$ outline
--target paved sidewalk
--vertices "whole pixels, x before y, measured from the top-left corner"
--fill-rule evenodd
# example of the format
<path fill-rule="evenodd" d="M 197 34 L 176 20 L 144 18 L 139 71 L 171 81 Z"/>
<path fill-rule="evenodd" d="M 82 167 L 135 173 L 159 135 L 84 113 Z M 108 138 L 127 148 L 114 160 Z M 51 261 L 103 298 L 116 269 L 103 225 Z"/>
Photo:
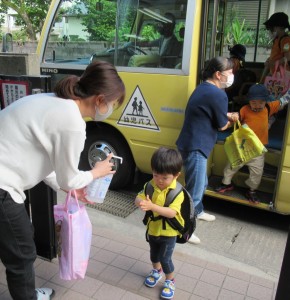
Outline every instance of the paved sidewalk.
<path fill-rule="evenodd" d="M 158 299 L 162 288 L 163 280 L 153 289 L 143 286 L 144 278 L 151 270 L 149 255 L 149 248 L 144 236 L 145 228 L 134 224 L 134 218 L 138 218 L 141 225 L 141 214 L 137 213 L 129 219 L 117 218 L 88 207 L 89 214 L 93 224 L 93 236 L 91 254 L 86 279 L 77 281 L 64 281 L 59 278 L 58 271 L 58 262 L 55 258 L 51 263 L 38 258 L 35 264 L 36 280 L 37 287 L 44 286 L 53 288 L 56 292 L 54 300 L 84 300 L 91 299 L 110 300 L 114 299 L 133 300 Z M 277 286 L 277 280 L 261 273 L 257 270 L 237 264 L 225 262 L 215 258 L 203 259 L 194 254 L 198 246 L 188 244 L 184 245 L 177 245 L 174 255 L 176 290 L 174 299 L 191 300 L 209 299 L 230 300 L 251 300 L 255 299 L 268 300 L 273 300 Z M 7 289 L 4 267 L 0 264 L 0 300 L 6 300 L 11 299 Z"/>

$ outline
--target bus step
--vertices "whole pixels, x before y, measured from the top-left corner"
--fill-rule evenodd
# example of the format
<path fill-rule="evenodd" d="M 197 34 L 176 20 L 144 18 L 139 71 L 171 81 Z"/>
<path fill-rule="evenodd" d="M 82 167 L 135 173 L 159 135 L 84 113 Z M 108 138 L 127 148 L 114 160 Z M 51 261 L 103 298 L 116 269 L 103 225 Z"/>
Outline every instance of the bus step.
<path fill-rule="evenodd" d="M 227 196 L 248 202 L 247 198 L 245 196 L 247 189 L 242 187 L 236 186 L 235 185 L 234 190 L 225 192 L 224 195 Z M 215 189 L 221 184 L 222 178 L 221 176 L 210 176 L 209 178 L 207 190 L 216 192 L 215 191 Z M 258 190 L 257 193 L 261 203 L 270 204 L 273 200 L 273 195 L 270 193 L 263 192 Z"/>

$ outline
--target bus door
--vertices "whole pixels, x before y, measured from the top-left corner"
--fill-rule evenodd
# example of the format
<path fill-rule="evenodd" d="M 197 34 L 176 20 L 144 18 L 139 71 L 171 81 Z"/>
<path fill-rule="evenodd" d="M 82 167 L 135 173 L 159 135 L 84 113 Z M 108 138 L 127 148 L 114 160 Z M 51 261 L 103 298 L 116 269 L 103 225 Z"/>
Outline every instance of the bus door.
<path fill-rule="evenodd" d="M 248 201 L 245 196 L 246 189 L 248 188 L 245 182 L 249 175 L 248 167 L 244 167 L 237 172 L 233 178 L 234 190 L 223 194 L 218 194 L 215 190 L 220 184 L 223 177 L 223 171 L 227 162 L 227 158 L 224 149 L 224 142 L 226 137 L 230 135 L 232 130 L 218 133 L 218 139 L 208 163 L 209 184 L 206 194 L 210 196 L 281 213 L 286 214 L 290 214 L 290 191 L 286 183 L 290 180 L 289 165 L 289 145 L 290 141 L 289 136 L 289 115 L 286 108 L 275 115 L 273 124 L 269 129 L 269 142 L 266 146 L 268 151 L 265 155 L 265 165 L 262 180 L 257 190 L 257 194 L 260 200 L 260 204 L 253 204 Z M 241 44 L 246 46 L 246 53 L 244 67 L 249 72 L 253 72 L 257 80 L 245 81 L 234 97 L 227 91 L 229 99 L 229 111 L 238 111 L 243 105 L 247 105 L 246 94 L 246 90 L 252 85 L 260 80 L 264 67 L 264 63 L 270 54 L 272 42 L 269 38 L 268 33 L 263 23 L 274 13 L 278 11 L 285 11 L 289 10 L 288 5 L 281 2 L 274 4 L 270 1 L 244 1 L 228 0 L 226 2 L 223 25 L 223 36 L 221 42 L 222 47 L 214 47 L 222 51 L 219 53 L 223 56 L 230 57 L 228 47 L 232 47 L 236 44 Z M 213 19 L 218 19 L 218 10 L 213 10 Z M 209 53 L 213 53 L 213 48 L 207 47 Z M 249 15 L 249 6 L 252 12 Z M 213 8 L 218 6 L 215 2 Z"/>
<path fill-rule="evenodd" d="M 207 13 L 204 14 L 203 24 L 204 32 L 201 36 L 202 40 L 202 45 L 201 57 L 203 57 L 203 62 L 212 58 L 216 56 L 220 56 L 222 52 L 224 24 L 225 16 L 225 9 L 226 1 L 222 0 L 212 0 L 208 1 L 204 1 L 203 6 L 204 6 L 203 10 Z"/>
<path fill-rule="evenodd" d="M 202 6 L 203 16 L 201 22 L 200 39 L 199 61 L 198 59 L 199 66 L 198 69 L 202 70 L 206 61 L 216 56 L 220 56 L 222 53 L 225 15 L 226 1 L 222 0 L 211 0 L 202 2 L 203 8 Z M 202 80 L 198 77 L 198 84 Z"/>

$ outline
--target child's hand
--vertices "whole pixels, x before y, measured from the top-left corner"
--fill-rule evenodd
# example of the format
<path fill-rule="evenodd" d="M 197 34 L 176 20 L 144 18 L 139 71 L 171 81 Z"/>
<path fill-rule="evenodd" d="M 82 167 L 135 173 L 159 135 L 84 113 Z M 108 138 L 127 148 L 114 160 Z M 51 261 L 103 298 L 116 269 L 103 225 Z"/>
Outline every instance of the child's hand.
<path fill-rule="evenodd" d="M 145 200 L 142 200 L 139 204 L 140 207 L 142 211 L 148 211 L 152 209 L 152 205 L 153 205 L 151 200 L 150 199 L 148 195 L 147 195 Z"/>

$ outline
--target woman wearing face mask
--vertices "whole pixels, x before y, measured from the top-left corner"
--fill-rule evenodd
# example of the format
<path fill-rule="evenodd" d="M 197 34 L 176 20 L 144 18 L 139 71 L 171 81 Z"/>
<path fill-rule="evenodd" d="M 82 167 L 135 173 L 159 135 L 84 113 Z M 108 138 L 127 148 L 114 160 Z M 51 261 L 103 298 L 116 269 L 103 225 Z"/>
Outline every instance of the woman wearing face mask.
<path fill-rule="evenodd" d="M 114 66 L 106 62 L 96 62 L 88 66 L 81 77 L 71 76 L 63 79 L 56 85 L 54 93 L 48 94 L 36 94 L 21 98 L 0 112 L 1 127 L 0 132 L 1 139 L 0 148 L 0 174 L 0 258 L 6 268 L 8 287 L 13 299 L 22 300 L 38 299 L 45 300 L 52 298 L 53 290 L 48 288 L 35 289 L 35 281 L 33 264 L 36 258 L 36 251 L 33 239 L 33 229 L 24 205 L 25 196 L 24 191 L 31 188 L 43 180 L 55 190 L 62 189 L 66 191 L 78 188 L 78 197 L 85 198 L 84 189 L 93 179 L 114 173 L 110 159 L 111 155 L 105 160 L 97 163 L 91 171 L 80 171 L 78 167 L 80 156 L 83 149 L 86 136 L 86 125 L 83 118 L 90 117 L 100 121 L 109 116 L 112 112 L 114 107 L 122 104 L 124 100 L 125 88 Z"/>
<path fill-rule="evenodd" d="M 269 32 L 270 39 L 273 41 L 272 49 L 271 50 L 270 57 L 266 61 L 264 70 L 260 82 L 264 82 L 265 78 L 269 73 L 273 74 L 274 69 L 276 61 L 279 61 L 279 64 L 285 66 L 286 64 L 286 70 L 290 71 L 290 38 L 289 33 L 290 27 L 287 15 L 283 12 L 277 12 L 272 15 L 264 24 Z"/>
<path fill-rule="evenodd" d="M 223 57 L 217 57 L 210 60 L 205 67 L 202 73 L 203 82 L 196 88 L 190 97 L 186 109 L 184 123 L 176 144 L 182 155 L 184 164 L 186 189 L 188 190 L 192 197 L 198 220 L 211 221 L 215 221 L 215 216 L 209 214 L 204 211 L 202 200 L 204 193 L 208 183 L 207 174 L 207 159 L 215 144 L 218 130 L 225 130 L 234 122 L 238 120 L 238 113 L 228 113 L 228 99 L 224 89 L 228 87 L 233 83 L 234 77 L 232 72 L 233 64 L 231 60 Z M 189 241 L 194 244 L 200 244 L 200 239 L 194 234 Z"/>

